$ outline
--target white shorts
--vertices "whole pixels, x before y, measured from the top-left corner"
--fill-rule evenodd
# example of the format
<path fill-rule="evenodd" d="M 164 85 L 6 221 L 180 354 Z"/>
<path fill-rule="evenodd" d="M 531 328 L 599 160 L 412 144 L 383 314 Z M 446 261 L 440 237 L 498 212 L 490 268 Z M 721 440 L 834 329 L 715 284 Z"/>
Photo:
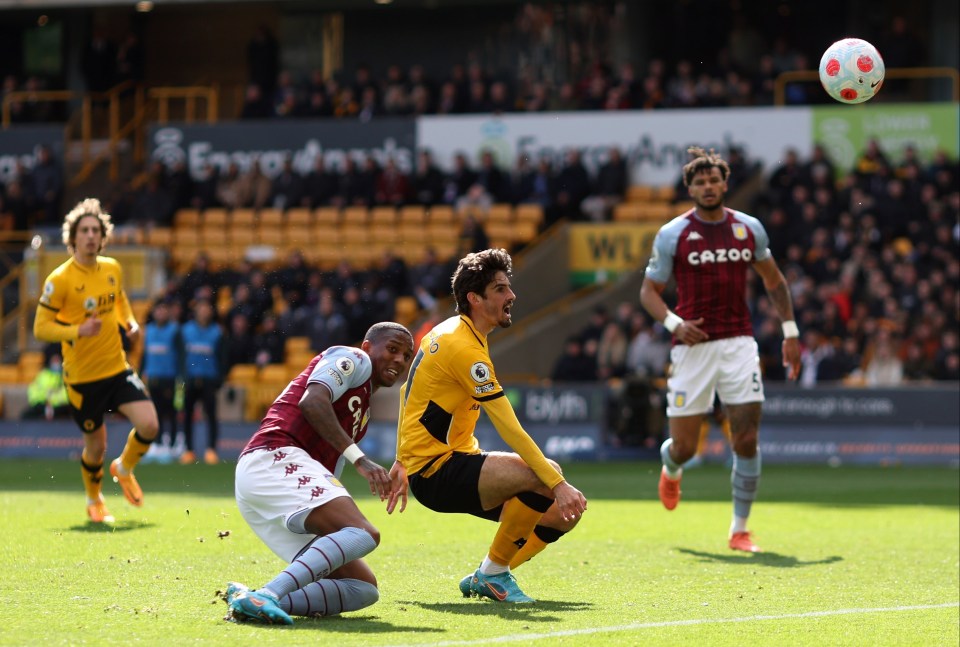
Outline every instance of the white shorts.
<path fill-rule="evenodd" d="M 671 372 L 668 381 L 667 417 L 679 417 L 705 414 L 713 410 L 715 394 L 719 395 L 721 403 L 733 405 L 764 401 L 764 392 L 757 343 L 753 337 L 742 336 L 701 343 L 692 346 L 676 345 L 671 350 Z"/>
<path fill-rule="evenodd" d="M 314 540 L 313 536 L 293 532 L 287 528 L 287 519 L 295 513 L 318 507 L 336 498 L 351 495 L 333 474 L 300 447 L 282 447 L 272 451 L 257 450 L 241 456 L 236 466 L 235 491 L 237 504 L 242 516 L 256 534 L 274 553 L 287 562 L 291 562 L 308 543 Z"/>

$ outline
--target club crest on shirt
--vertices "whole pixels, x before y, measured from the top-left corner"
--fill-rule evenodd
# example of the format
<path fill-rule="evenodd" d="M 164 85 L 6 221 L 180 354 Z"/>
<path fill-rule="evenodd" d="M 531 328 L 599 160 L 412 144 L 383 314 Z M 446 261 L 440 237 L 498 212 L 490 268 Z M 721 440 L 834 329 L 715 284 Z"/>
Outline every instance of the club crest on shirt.
<path fill-rule="evenodd" d="M 738 240 L 747 240 L 747 229 L 745 225 L 741 223 L 732 223 L 732 230 L 734 237 Z"/>
<path fill-rule="evenodd" d="M 41 303 L 49 305 L 50 299 L 54 292 L 54 284 L 49 281 L 44 285 L 42 296 L 41 294 L 40 301 Z"/>
<path fill-rule="evenodd" d="M 684 407 L 686 398 L 686 394 L 685 391 L 677 391 L 674 396 L 674 407 L 679 409 Z"/>
<path fill-rule="evenodd" d="M 473 380 L 479 384 L 489 381 L 491 372 L 485 363 L 481 362 L 476 362 L 471 366 L 470 373 Z"/>

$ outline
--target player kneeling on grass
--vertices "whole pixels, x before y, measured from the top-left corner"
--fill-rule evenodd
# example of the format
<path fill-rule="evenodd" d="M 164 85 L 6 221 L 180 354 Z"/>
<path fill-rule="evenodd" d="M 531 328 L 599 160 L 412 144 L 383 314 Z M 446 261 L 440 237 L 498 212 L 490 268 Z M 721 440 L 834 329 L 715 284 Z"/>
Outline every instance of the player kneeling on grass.
<path fill-rule="evenodd" d="M 385 500 L 391 493 L 389 472 L 363 455 L 355 443 L 366 434 L 371 394 L 381 386 L 389 387 L 406 376 L 413 356 L 413 335 L 399 323 L 377 323 L 368 330 L 360 348 L 334 346 L 321 352 L 279 395 L 241 454 L 236 471 L 236 498 L 241 515 L 265 544 L 290 565 L 267 584 L 253 592 L 240 583 L 230 582 L 224 596 L 229 608 L 227 620 L 257 619 L 269 623 L 293 624 L 290 615 L 325 616 L 361 609 L 375 603 L 379 597 L 376 578 L 362 558 L 379 544 L 379 531 L 366 519 L 338 478 L 346 458 L 369 483 L 371 492 Z"/>
<path fill-rule="evenodd" d="M 582 493 L 566 481 L 557 464 L 546 457 L 521 425 L 493 369 L 487 338 L 495 329 L 512 326 L 512 309 L 516 296 L 511 287 L 512 259 L 504 249 L 489 249 L 464 256 L 459 262 L 451 281 L 458 314 L 438 324 L 423 338 L 407 380 L 401 391 L 401 409 L 398 430 L 397 459 L 390 471 L 395 483 L 387 509 L 390 514 L 399 502 L 401 513 L 406 505 L 408 488 L 422 505 L 437 512 L 468 514 L 500 523 L 481 567 L 459 581 L 461 595 L 483 597 L 502 603 L 531 603 L 535 601 L 520 589 L 511 571 L 536 555 L 576 526 L 588 504 Z M 482 452 L 474 432 L 482 407 L 500 436 L 515 452 Z"/>

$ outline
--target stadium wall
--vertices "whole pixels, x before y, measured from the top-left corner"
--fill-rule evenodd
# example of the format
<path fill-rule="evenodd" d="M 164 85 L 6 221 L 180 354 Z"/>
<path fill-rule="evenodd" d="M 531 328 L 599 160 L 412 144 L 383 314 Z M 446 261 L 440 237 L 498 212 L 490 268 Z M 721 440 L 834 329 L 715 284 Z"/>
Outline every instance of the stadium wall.
<path fill-rule="evenodd" d="M 960 386 L 954 384 L 892 389 L 855 389 L 832 387 L 802 389 L 794 385 L 767 384 L 760 448 L 767 463 L 891 464 L 960 465 Z M 504 385 L 506 392 L 522 424 L 548 456 L 564 461 L 578 460 L 595 461 L 656 458 L 656 444 L 634 449 L 621 449 L 611 443 L 605 422 L 609 396 L 605 386 L 596 384 L 573 384 L 561 386 Z M 4 421 L 0 422 L 0 458 L 77 458 L 82 448 L 82 437 L 71 421 Z M 382 461 L 393 460 L 395 445 L 395 417 L 398 389 L 377 392 L 371 426 L 360 447 Z M 223 459 L 234 460 L 256 428 L 255 423 L 222 423 L 218 451 Z M 509 450 L 483 415 L 476 431 L 482 448 L 489 450 Z M 110 447 L 121 448 L 129 426 L 119 419 L 108 423 Z M 707 443 L 706 460 L 725 461 L 729 455 L 726 442 L 718 438 Z M 199 421 L 196 440 L 200 447 L 205 442 L 205 424 Z M 658 440 L 664 434 L 662 430 L 639 430 Z"/>

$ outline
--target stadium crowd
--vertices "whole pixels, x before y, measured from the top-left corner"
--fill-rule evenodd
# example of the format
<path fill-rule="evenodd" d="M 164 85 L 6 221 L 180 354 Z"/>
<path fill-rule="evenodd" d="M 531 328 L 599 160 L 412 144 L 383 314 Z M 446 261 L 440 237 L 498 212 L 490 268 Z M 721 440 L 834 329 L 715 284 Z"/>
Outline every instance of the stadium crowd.
<path fill-rule="evenodd" d="M 833 165 L 823 148 L 818 146 L 809 160 L 801 160 L 795 151 L 788 152 L 782 165 L 770 173 L 766 190 L 755 197 L 752 214 L 761 219 L 770 237 L 770 247 L 789 281 L 803 344 L 802 386 L 841 381 L 853 385 L 894 386 L 909 382 L 960 379 L 960 297 L 960 258 L 960 168 L 941 151 L 929 165 L 920 164 L 912 147 L 906 149 L 903 161 L 892 164 L 876 142 L 872 142 L 838 183 Z M 636 303 L 621 303 L 611 316 L 604 308 L 595 312 L 587 328 L 572 336 L 552 375 L 553 380 L 585 380 L 632 377 L 663 378 L 671 339 L 659 324 L 652 325 Z M 782 336 L 776 315 L 754 276 L 751 305 L 766 380 L 784 380 L 780 348 Z"/>
<path fill-rule="evenodd" d="M 815 45 L 783 28 L 768 33 L 757 26 L 759 19 L 742 8 L 717 12 L 716 23 L 729 26 L 725 40 L 688 38 L 692 41 L 682 49 L 666 42 L 663 54 L 642 60 L 632 50 L 621 7 L 615 3 L 573 2 L 565 7 L 520 3 L 512 17 L 505 16 L 494 37 L 476 42 L 445 71 L 425 61 L 403 64 L 395 62 L 361 63 L 331 75 L 282 66 L 284 44 L 262 25 L 236 57 L 246 57 L 247 80 L 240 109 L 231 116 L 246 119 L 311 117 L 356 118 L 364 121 L 383 116 L 581 110 L 611 110 L 773 105 L 776 78 L 783 73 L 809 69 L 817 63 Z M 113 36 L 95 27 L 81 52 L 80 71 L 86 89 L 100 93 L 121 82 L 148 80 L 145 74 L 146 47 L 134 29 Z M 875 27 L 871 39 L 882 51 L 888 68 L 929 65 L 923 42 L 903 16 L 893 16 L 888 24 Z M 19 99 L 11 104 L 11 118 L 16 124 L 66 119 L 58 105 Z M 58 79 L 7 74 L 0 93 L 58 89 Z M 797 83 L 786 85 L 784 101 L 792 106 L 827 100 L 811 84 Z M 900 85 L 886 88 L 885 95 L 904 90 Z"/>

